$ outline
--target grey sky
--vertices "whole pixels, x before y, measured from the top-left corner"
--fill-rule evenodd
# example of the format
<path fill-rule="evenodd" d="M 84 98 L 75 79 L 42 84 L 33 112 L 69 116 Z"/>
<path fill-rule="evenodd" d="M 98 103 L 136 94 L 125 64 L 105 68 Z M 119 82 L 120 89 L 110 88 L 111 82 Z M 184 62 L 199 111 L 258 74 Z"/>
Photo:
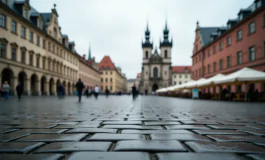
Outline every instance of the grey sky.
<path fill-rule="evenodd" d="M 147 20 L 151 31 L 151 38 L 154 42 L 155 46 L 159 46 L 159 38 L 162 37 L 162 32 L 164 28 L 166 19 L 170 30 L 170 34 L 173 38 L 174 44 L 172 52 L 172 65 L 191 65 L 191 57 L 195 35 L 196 21 L 199 20 L 201 26 L 224 26 L 229 18 L 236 18 L 240 8 L 247 8 L 254 0 L 168 0 L 31 0 L 32 6 L 40 12 L 50 12 L 55 2 L 57 5 L 57 11 L 59 15 L 59 24 L 62 28 L 62 33 L 67 34 L 71 41 L 75 41 L 77 52 L 82 55 L 88 53 L 89 44 L 91 44 L 92 56 L 95 56 L 97 61 L 100 61 L 104 55 L 110 55 L 116 66 L 120 66 L 128 79 L 135 78 L 137 73 L 141 72 L 142 54 L 141 42 L 144 37 L 144 32 L 146 28 Z"/>

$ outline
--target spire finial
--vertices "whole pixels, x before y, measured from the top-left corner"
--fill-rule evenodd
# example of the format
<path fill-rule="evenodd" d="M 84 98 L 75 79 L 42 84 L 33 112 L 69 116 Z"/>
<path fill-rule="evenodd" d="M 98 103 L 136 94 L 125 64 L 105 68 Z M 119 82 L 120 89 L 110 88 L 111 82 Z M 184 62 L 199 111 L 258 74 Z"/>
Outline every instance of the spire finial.
<path fill-rule="evenodd" d="M 54 4 L 54 9 L 56 9 L 56 4 Z"/>
<path fill-rule="evenodd" d="M 89 43 L 89 49 L 88 60 L 89 60 L 93 59 L 91 57 L 91 47 Z"/>
<path fill-rule="evenodd" d="M 199 27 L 199 21 L 197 21 L 197 27 Z"/>

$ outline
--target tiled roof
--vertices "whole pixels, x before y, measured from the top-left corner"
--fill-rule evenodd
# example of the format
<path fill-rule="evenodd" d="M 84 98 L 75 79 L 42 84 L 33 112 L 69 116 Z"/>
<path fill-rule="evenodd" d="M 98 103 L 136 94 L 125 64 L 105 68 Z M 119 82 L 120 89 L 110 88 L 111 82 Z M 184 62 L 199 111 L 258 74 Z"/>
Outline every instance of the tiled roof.
<path fill-rule="evenodd" d="M 175 73 L 185 73 L 185 69 L 188 69 L 188 73 L 191 73 L 191 66 L 172 66 L 172 72 Z"/>
<path fill-rule="evenodd" d="M 200 31 L 202 38 L 203 44 L 206 45 L 209 43 L 210 43 L 210 37 L 213 32 L 217 32 L 217 30 L 221 27 L 200 27 Z"/>
<path fill-rule="evenodd" d="M 115 69 L 115 65 L 114 64 L 109 56 L 104 56 L 102 60 L 100 62 L 98 66 L 98 67 L 100 70 L 105 69 L 114 70 Z"/>

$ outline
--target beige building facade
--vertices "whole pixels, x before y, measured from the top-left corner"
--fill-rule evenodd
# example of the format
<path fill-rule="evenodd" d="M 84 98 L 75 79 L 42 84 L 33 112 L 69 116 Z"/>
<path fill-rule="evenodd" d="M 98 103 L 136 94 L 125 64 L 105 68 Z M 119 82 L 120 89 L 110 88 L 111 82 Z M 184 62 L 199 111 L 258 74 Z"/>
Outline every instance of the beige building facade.
<path fill-rule="evenodd" d="M 19 82 L 22 84 L 24 94 L 29 95 L 56 95 L 57 85 L 61 82 L 65 88 L 65 93 L 70 95 L 74 93 L 76 80 L 79 78 L 79 69 L 84 67 L 79 65 L 79 56 L 75 50 L 75 42 L 69 42 L 68 36 L 61 33 L 61 28 L 58 23 L 58 14 L 55 7 L 50 13 L 38 13 L 29 3 L 29 1 L 0 0 L 0 5 L 0 82 L 1 86 L 6 81 L 8 82 L 11 88 L 11 94 L 15 94 L 15 88 Z M 95 74 L 96 77 L 99 76 Z"/>
<path fill-rule="evenodd" d="M 99 63 L 98 67 L 101 73 L 101 88 L 100 86 L 101 92 L 105 92 L 106 88 L 112 93 L 121 92 L 126 92 L 127 88 L 126 86 L 127 82 L 125 75 L 123 74 L 122 73 L 120 68 L 116 68 L 109 56 L 104 56 L 100 63 Z"/>
<path fill-rule="evenodd" d="M 172 85 L 180 85 L 188 82 L 192 80 L 191 75 L 191 66 L 173 66 L 172 69 Z"/>

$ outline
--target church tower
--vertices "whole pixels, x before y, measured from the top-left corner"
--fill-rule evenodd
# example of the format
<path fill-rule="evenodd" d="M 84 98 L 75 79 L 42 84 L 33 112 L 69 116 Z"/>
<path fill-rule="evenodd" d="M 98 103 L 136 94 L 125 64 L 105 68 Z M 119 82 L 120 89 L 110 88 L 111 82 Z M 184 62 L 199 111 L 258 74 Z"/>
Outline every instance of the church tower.
<path fill-rule="evenodd" d="M 143 56 L 143 62 L 148 62 L 149 57 L 150 58 L 152 54 L 153 44 L 150 40 L 150 33 L 148 25 L 147 26 L 145 33 L 145 40 L 146 41 L 142 42 Z"/>

